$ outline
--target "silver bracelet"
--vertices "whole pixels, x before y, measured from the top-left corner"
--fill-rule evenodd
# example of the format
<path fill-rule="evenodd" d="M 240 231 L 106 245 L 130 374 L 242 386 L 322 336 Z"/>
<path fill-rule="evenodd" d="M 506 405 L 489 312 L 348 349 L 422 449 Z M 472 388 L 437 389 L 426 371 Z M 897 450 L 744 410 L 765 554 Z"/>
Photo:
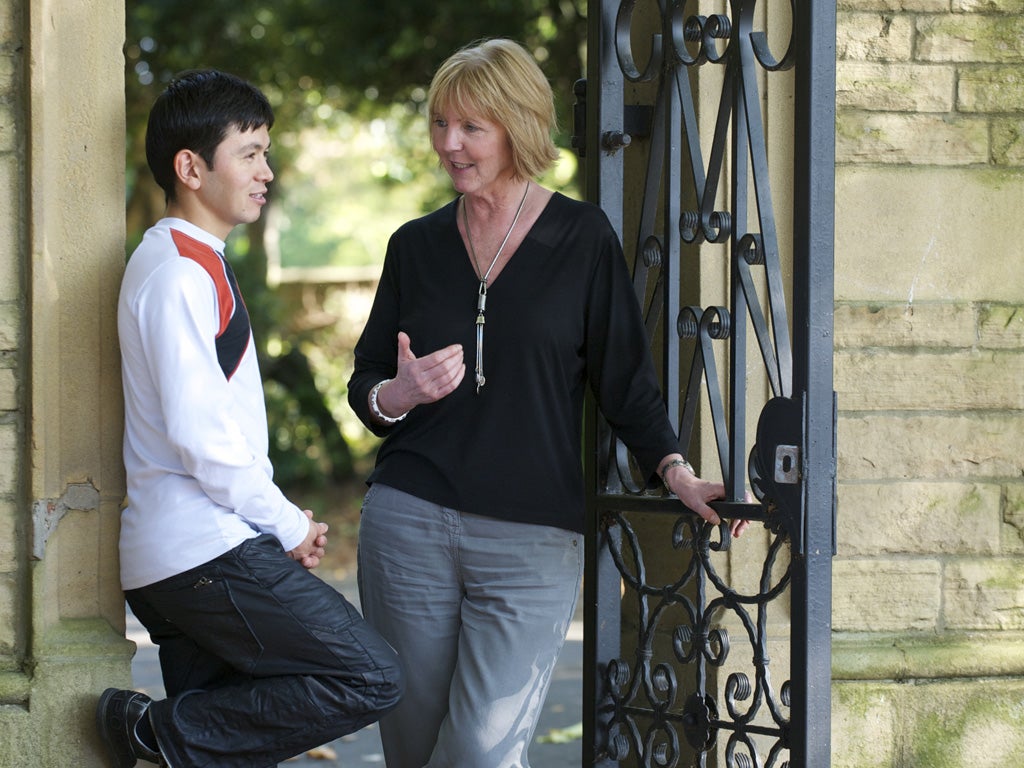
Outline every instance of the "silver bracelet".
<path fill-rule="evenodd" d="M 408 416 L 409 410 L 397 417 L 391 417 L 384 414 L 380 409 L 378 402 L 378 393 L 382 387 L 394 379 L 385 379 L 376 384 L 371 390 L 369 399 L 370 409 L 375 418 L 386 424 L 394 424 L 404 419 Z"/>
<path fill-rule="evenodd" d="M 667 472 L 670 468 L 678 466 L 684 467 L 692 475 L 696 476 L 696 473 L 691 464 L 685 459 L 673 459 L 662 467 L 660 474 L 663 484 L 668 488 L 666 477 Z"/>

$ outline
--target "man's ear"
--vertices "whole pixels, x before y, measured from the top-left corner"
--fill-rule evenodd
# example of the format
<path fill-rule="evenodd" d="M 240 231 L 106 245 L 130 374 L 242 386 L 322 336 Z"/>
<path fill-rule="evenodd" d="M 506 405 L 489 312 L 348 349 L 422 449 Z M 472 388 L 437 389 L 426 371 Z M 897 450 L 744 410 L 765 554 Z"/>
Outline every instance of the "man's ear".
<path fill-rule="evenodd" d="M 188 149 L 181 149 L 174 157 L 174 167 L 177 180 L 187 188 L 194 191 L 200 188 L 202 181 L 202 171 L 206 169 L 205 161 L 196 153 Z"/>

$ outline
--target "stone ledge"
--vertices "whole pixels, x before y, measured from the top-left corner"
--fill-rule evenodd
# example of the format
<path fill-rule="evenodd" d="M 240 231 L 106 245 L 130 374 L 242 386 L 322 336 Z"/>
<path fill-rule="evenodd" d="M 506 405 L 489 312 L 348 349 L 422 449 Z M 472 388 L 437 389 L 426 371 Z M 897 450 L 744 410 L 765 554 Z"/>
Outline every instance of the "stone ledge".
<path fill-rule="evenodd" d="M 0 706 L 27 706 L 30 697 L 31 679 L 28 675 L 20 672 L 5 672 L 0 674 Z"/>
<path fill-rule="evenodd" d="M 991 677 L 1024 676 L 1024 633 L 999 632 L 991 634 L 898 635 L 892 634 L 850 633 L 832 637 L 832 675 L 834 681 L 965 679 Z"/>
<path fill-rule="evenodd" d="M 106 621 L 100 618 L 66 619 L 53 626 L 36 633 L 32 651 L 36 665 L 71 662 L 77 664 L 87 658 L 102 662 L 116 661 L 122 659 L 131 659 L 136 649 L 136 644 L 127 639 Z"/>

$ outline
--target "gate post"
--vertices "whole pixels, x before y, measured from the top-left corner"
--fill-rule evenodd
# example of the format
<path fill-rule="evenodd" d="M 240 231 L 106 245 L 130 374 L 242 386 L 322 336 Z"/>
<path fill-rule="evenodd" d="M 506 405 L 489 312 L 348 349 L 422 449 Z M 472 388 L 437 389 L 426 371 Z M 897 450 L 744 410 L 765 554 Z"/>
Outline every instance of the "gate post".
<path fill-rule="evenodd" d="M 831 574 L 836 545 L 835 404 L 833 378 L 835 143 L 836 4 L 828 0 L 811 0 L 795 10 L 796 57 L 795 146 L 799 148 L 794 157 L 794 289 L 794 388 L 804 394 L 803 476 L 804 546 L 801 553 L 794 551 L 793 612 L 793 655 L 807 662 L 792 665 L 793 718 L 815 725 L 795 733 L 790 747 L 793 766 L 819 768 L 830 765 L 831 732 Z"/>
<path fill-rule="evenodd" d="M 616 231 L 622 233 L 622 152 L 606 153 L 601 146 L 601 137 L 607 133 L 623 131 L 624 105 L 623 82 L 613 47 L 613 32 L 600 0 L 591 0 L 588 4 L 588 49 L 586 80 L 577 84 L 577 115 L 583 118 L 583 125 L 575 126 L 581 156 L 592 158 L 586 165 L 585 198 L 603 207 Z M 601 632 L 586 631 L 583 640 L 583 765 L 610 768 L 616 763 L 607 756 L 606 745 L 597 745 L 597 733 L 606 734 L 608 724 L 598 711 L 600 684 L 606 670 L 605 660 L 619 658 L 621 645 L 620 594 L 612 586 L 618 582 L 617 570 L 606 549 L 599 544 L 603 534 L 597 516 L 588 513 L 585 517 L 585 563 L 583 609 L 585 627 L 601 626 Z M 597 446 L 599 427 L 593 402 L 587 402 L 584 443 L 588 447 Z M 585 481 L 587 489 L 598 488 L 597 468 L 601 461 L 597 454 L 585 455 Z"/>

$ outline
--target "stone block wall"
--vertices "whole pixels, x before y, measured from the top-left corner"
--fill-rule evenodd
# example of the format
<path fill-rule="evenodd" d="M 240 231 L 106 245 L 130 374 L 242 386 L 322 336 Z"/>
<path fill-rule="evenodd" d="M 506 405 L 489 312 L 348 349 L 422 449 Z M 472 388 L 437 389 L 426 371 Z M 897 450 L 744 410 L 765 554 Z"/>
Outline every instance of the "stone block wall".
<path fill-rule="evenodd" d="M 24 701 L 25 687 L 20 673 L 24 656 L 24 575 L 18 511 L 24 489 L 23 480 L 24 389 L 22 376 L 23 362 L 25 304 L 22 267 L 19 258 L 23 242 L 24 190 L 21 177 L 22 159 L 19 150 L 24 144 L 24 122 L 17 83 L 22 71 L 22 38 L 19 34 L 20 13 L 17 4 L 5 3 L 0 7 L 0 706 Z"/>
<path fill-rule="evenodd" d="M 837 164 L 835 384 L 838 395 L 839 551 L 834 563 L 833 767 L 956 768 L 969 765 L 1002 768 L 1024 764 L 1024 258 L 1024 66 L 1024 4 L 1019 0 L 845 0 L 839 3 L 837 42 Z"/>

